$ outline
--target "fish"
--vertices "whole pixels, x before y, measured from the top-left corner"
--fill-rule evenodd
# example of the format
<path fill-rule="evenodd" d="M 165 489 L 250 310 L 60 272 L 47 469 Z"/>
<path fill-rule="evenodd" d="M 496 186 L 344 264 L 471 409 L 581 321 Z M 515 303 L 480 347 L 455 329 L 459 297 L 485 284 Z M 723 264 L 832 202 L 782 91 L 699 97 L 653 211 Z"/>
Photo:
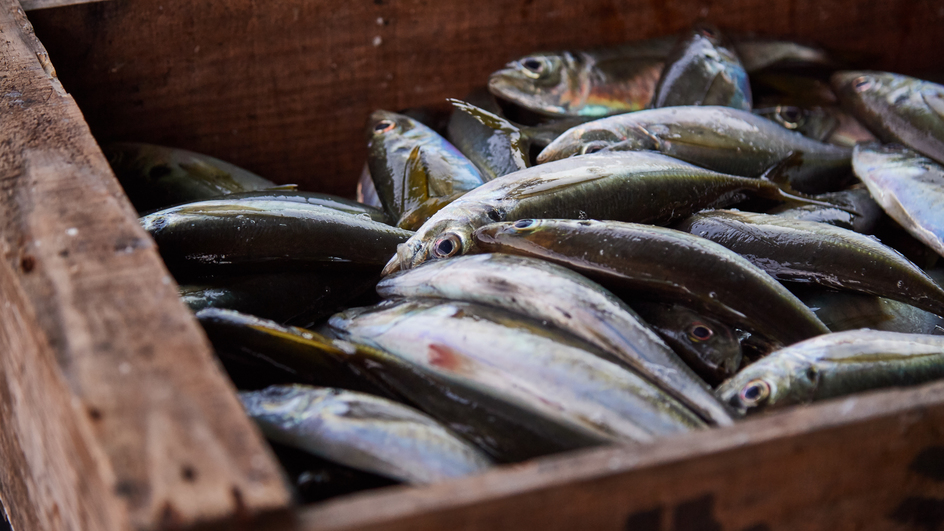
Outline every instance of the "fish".
<path fill-rule="evenodd" d="M 789 219 L 763 214 L 725 210 L 699 212 L 672 227 L 713 241 L 737 253 L 781 282 L 812 283 L 835 289 L 854 291 L 885 297 L 907 303 L 939 315 L 944 315 L 944 290 L 917 266 L 896 251 L 867 236 L 845 229 L 821 223 Z"/>
<path fill-rule="evenodd" d="M 255 421 L 266 437 L 348 466 L 412 484 L 430 484 L 448 479 L 478 474 L 492 467 L 494 463 L 484 454 L 423 413 L 407 406 L 363 393 L 332 388 L 297 385 L 281 385 L 255 391 L 240 392 L 239 397 L 248 415 Z"/>
<path fill-rule="evenodd" d="M 265 178 L 226 162 L 209 156 L 185 150 L 142 143 L 121 142 L 104 145 L 102 149 L 126 194 L 138 211 L 143 213 L 182 203 L 209 199 L 233 193 L 273 189 L 292 190 L 294 185 L 281 186 Z"/>
<path fill-rule="evenodd" d="M 795 131 L 811 139 L 822 142 L 826 142 L 838 127 L 841 120 L 834 114 L 830 108 L 818 107 L 802 107 L 784 104 L 772 104 L 767 106 L 755 108 L 751 111 L 756 115 L 776 123 L 791 131 Z"/>
<path fill-rule="evenodd" d="M 731 205 L 750 195 L 774 200 L 807 201 L 784 191 L 770 181 L 731 176 L 704 169 L 661 154 L 640 151 L 592 154 L 539 165 L 498 178 L 466 194 L 435 214 L 404 244 L 397 247 L 397 253 L 384 268 L 383 275 L 417 266 L 427 260 L 448 258 L 472 251 L 471 233 L 478 227 L 494 222 L 533 218 L 605 219 L 643 223 L 666 223 L 705 208 Z"/>
<path fill-rule="evenodd" d="M 625 44 L 614 48 L 583 51 L 567 51 L 532 54 L 509 63 L 489 76 L 488 89 L 495 96 L 515 103 L 531 111 L 548 116 L 563 117 L 585 116 L 598 117 L 643 109 L 649 104 L 663 68 L 664 60 L 674 43 L 674 37 Z"/>
<path fill-rule="evenodd" d="M 423 411 L 500 462 L 516 462 L 554 453 L 605 444 L 613 439 L 580 427 L 557 421 L 554 417 L 503 399 L 467 380 L 439 374 L 435 366 L 428 367 L 353 337 L 342 330 L 325 326 L 316 331 L 281 325 L 273 321 L 228 310 L 209 308 L 196 314 L 229 374 L 241 389 L 258 389 L 269 385 L 296 382 L 349 389 L 392 399 Z M 353 309 L 334 317 L 336 325 L 352 312 L 362 312 L 366 309 Z"/>
<path fill-rule="evenodd" d="M 717 106 L 685 106 L 646 110 L 593 121 L 574 127 L 561 135 L 538 155 L 539 164 L 600 151 L 626 151 L 653 150 L 686 162 L 719 172 L 748 177 L 759 177 L 777 165 L 787 163 L 781 173 L 793 189 L 807 193 L 819 193 L 835 190 L 846 182 L 849 173 L 852 150 L 815 141 L 747 111 Z"/>
<path fill-rule="evenodd" d="M 854 231 L 863 234 L 872 234 L 884 214 L 881 208 L 874 200 L 866 187 L 861 184 L 843 191 L 818 195 L 817 199 L 836 206 L 808 205 L 780 205 L 766 213 L 787 219 L 794 219 L 804 221 L 815 221 Z"/>
<path fill-rule="evenodd" d="M 530 166 L 530 144 L 522 134 L 520 128 L 500 116 L 460 100 L 448 99 L 455 106 L 448 125 L 449 137 L 460 151 L 469 158 L 478 169 L 486 182 L 498 177 L 526 168 Z"/>
<path fill-rule="evenodd" d="M 265 274 L 229 275 L 218 275 L 195 279 L 191 283 L 179 286 L 180 297 L 193 313 L 206 308 L 221 308 L 235 310 L 274 320 L 280 323 L 304 327 L 314 326 L 318 321 L 342 309 L 346 303 L 368 292 L 375 286 L 377 279 L 375 274 L 361 271 L 317 271 L 313 272 L 285 272 Z"/>
<path fill-rule="evenodd" d="M 734 377 L 722 384 L 716 391 L 721 400 L 744 412 L 767 410 L 793 404 L 801 404 L 878 388 L 914 385 L 944 377 L 944 337 L 938 336 L 867 330 L 856 330 L 823 335 L 779 350 L 743 369 Z"/>
<path fill-rule="evenodd" d="M 485 181 L 476 166 L 443 137 L 418 121 L 404 115 L 378 110 L 371 115 L 365 134 L 368 145 L 368 162 L 371 176 L 380 199 L 389 217 L 400 228 L 413 230 L 422 224 L 426 218 L 458 196 L 481 185 Z"/>
<path fill-rule="evenodd" d="M 283 201 L 249 200 L 230 202 L 224 199 L 190 203 L 155 212 L 139 218 L 141 225 L 153 237 L 166 264 L 175 274 L 189 271 L 234 272 L 273 272 L 334 266 L 345 264 L 348 268 L 359 266 L 370 269 L 384 262 L 400 243 L 405 242 L 413 233 L 371 220 L 368 215 L 354 215 L 318 205 Z"/>
<path fill-rule="evenodd" d="M 609 442 L 646 443 L 662 437 L 688 432 L 706 425 L 699 417 L 655 386 L 632 372 L 596 353 L 591 345 L 519 316 L 478 304 L 453 301 L 407 300 L 372 308 L 349 310 L 330 319 L 329 325 L 348 334 L 356 341 L 372 344 L 461 386 L 473 385 L 507 403 L 551 419 L 557 424 Z"/>
<path fill-rule="evenodd" d="M 853 157 L 853 168 L 856 175 L 868 188 L 871 195 L 884 211 L 911 235 L 932 249 L 939 255 L 944 256 L 944 219 L 941 214 L 944 203 L 944 168 L 940 164 L 905 147 L 896 144 L 888 145 L 869 144 L 855 147 Z"/>
<path fill-rule="evenodd" d="M 245 201 L 249 204 L 259 201 L 279 201 L 321 206 L 354 215 L 364 215 L 374 221 L 386 223 L 387 219 L 384 211 L 366 204 L 330 194 L 289 190 L 265 190 L 263 191 L 233 193 L 225 196 L 226 201 L 234 204 Z"/>
<path fill-rule="evenodd" d="M 649 107 L 654 108 L 687 105 L 717 105 L 749 111 L 752 106 L 751 88 L 746 72 L 735 51 L 716 27 L 706 23 L 699 23 L 675 47 L 669 54 Z"/>
<path fill-rule="evenodd" d="M 556 117 L 601 117 L 644 109 L 650 104 L 667 57 L 679 39 L 676 35 L 632 42 L 606 48 L 535 53 L 513 61 L 491 75 L 488 82 L 488 90 L 496 96 L 539 114 Z M 823 50 L 801 44 L 779 40 L 748 38 L 734 38 L 734 48 L 747 72 L 791 64 L 810 65 L 833 64 Z"/>
<path fill-rule="evenodd" d="M 538 258 L 562 265 L 589 277 L 621 295 L 625 292 L 678 302 L 704 311 L 724 321 L 760 335 L 782 345 L 788 345 L 829 331 L 827 327 L 800 301 L 765 272 L 725 247 L 700 237 L 676 230 L 639 224 L 585 220 L 522 219 L 515 222 L 496 223 L 479 228 L 473 235 L 479 251 L 504 253 Z"/>
<path fill-rule="evenodd" d="M 865 71 L 846 71 L 833 74 L 831 83 L 843 107 L 883 142 L 902 144 L 934 160 L 940 164 L 944 164 L 944 86 L 915 78 L 887 72 Z"/>
<path fill-rule="evenodd" d="M 837 291 L 813 286 L 791 285 L 790 290 L 817 314 L 816 315 L 834 332 L 866 328 L 876 330 L 907 333 L 940 335 L 944 334 L 944 318 L 911 305 L 883 297 L 845 291 Z"/>
<path fill-rule="evenodd" d="M 677 303 L 651 302 L 638 300 L 631 301 L 630 305 L 686 363 L 697 374 L 710 384 L 717 384 L 735 374 L 741 363 L 743 355 L 737 331 L 720 320 L 701 312 Z"/>
<path fill-rule="evenodd" d="M 383 298 L 428 298 L 472 302 L 500 308 L 547 324 L 588 342 L 609 355 L 606 359 L 625 365 L 656 385 L 710 422 L 720 425 L 731 425 L 731 417 L 715 400 L 709 389 L 661 339 L 640 320 L 633 310 L 612 294 L 597 284 L 565 268 L 540 260 L 501 254 L 481 254 L 428 263 L 420 267 L 387 277 L 377 285 L 377 291 Z"/>

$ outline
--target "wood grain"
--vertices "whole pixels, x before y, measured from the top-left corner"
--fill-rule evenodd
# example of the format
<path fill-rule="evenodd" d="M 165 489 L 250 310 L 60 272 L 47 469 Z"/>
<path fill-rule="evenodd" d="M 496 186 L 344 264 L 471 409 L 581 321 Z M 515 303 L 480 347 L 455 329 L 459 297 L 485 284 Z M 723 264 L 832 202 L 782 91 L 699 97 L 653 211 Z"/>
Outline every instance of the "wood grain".
<path fill-rule="evenodd" d="M 92 137 L 77 106 L 56 79 L 54 70 L 16 0 L 0 0 L 0 203 L 0 453 L 0 492 L 16 529 L 153 529 L 257 513 L 286 506 L 290 499 L 276 464 L 219 368 L 200 329 L 177 297 L 176 288 Z"/>
<path fill-rule="evenodd" d="M 462 97 L 507 61 L 535 51 L 600 46 L 667 34 L 687 27 L 702 16 L 731 31 L 793 37 L 820 43 L 837 51 L 865 53 L 871 66 L 908 72 L 944 67 L 939 44 L 944 36 L 944 12 L 936 2 L 904 0 L 857 2 L 846 0 L 742 0 L 719 3 L 708 0 L 590 0 L 492 0 L 473 2 L 458 0 L 386 0 L 338 2 L 304 0 L 258 1 L 123 0 L 38 11 L 32 17 L 38 32 L 60 69 L 60 76 L 85 113 L 93 132 L 101 140 L 138 140 L 186 148 L 216 156 L 283 183 L 299 183 L 306 188 L 351 196 L 367 152 L 362 130 L 370 112 L 378 108 L 392 110 L 444 101 L 445 97 Z"/>
<path fill-rule="evenodd" d="M 298 531 L 375 530 L 395 531 L 515 529 L 568 530 L 573 529 L 654 531 L 719 530 L 739 531 L 879 529 L 936 529 L 944 522 L 944 383 L 919 388 L 867 394 L 746 421 L 733 427 L 698 433 L 643 447 L 615 447 L 544 459 L 471 478 L 422 489 L 391 489 L 382 493 L 358 495 L 302 510 L 291 528 Z"/>

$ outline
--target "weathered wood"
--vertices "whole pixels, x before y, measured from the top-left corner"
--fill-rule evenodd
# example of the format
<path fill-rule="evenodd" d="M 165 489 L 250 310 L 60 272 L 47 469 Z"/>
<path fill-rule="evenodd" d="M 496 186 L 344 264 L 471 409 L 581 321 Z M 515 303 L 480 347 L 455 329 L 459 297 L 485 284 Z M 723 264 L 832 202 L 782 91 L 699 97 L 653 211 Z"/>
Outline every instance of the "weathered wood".
<path fill-rule="evenodd" d="M 25 11 L 29 11 L 41 9 L 45 9 L 87 3 L 97 2 L 106 0 L 21 0 L 20 4 Z"/>
<path fill-rule="evenodd" d="M 74 101 L 61 87 L 43 48 L 16 0 L 0 0 L 0 245 L 0 492 L 16 529 L 156 529 L 286 507 L 290 498 L 269 450 L 243 412 L 199 328 L 177 297 L 176 288 L 109 168 Z"/>
<path fill-rule="evenodd" d="M 731 31 L 787 36 L 813 41 L 843 52 L 866 52 L 869 66 L 913 72 L 944 65 L 939 49 L 944 32 L 944 14 L 936 2 L 901 0 L 858 2 L 847 0 L 743 0 L 720 3 L 704 0 L 591 0 L 495 0 L 472 2 L 461 0 L 382 0 L 351 2 L 288 0 L 278 2 L 162 0 L 125 0 L 39 11 L 32 19 L 60 69 L 60 77 L 84 110 L 94 133 L 102 140 L 137 140 L 182 147 L 222 158 L 282 183 L 298 183 L 315 190 L 351 195 L 367 152 L 362 130 L 372 109 L 395 110 L 463 96 L 473 87 L 484 85 L 488 75 L 509 60 L 537 50 L 598 46 L 663 35 L 685 28 L 702 16 Z"/>
<path fill-rule="evenodd" d="M 676 438 L 654 445 L 630 448 L 610 448 L 544 459 L 470 478 L 424 489 L 391 489 L 380 494 L 363 494 L 302 510 L 292 528 L 299 531 L 374 530 L 392 531 L 514 529 L 623 531 L 747 530 L 936 529 L 944 520 L 944 383 L 911 390 L 898 390 L 862 395 L 747 421 L 733 427 Z"/>

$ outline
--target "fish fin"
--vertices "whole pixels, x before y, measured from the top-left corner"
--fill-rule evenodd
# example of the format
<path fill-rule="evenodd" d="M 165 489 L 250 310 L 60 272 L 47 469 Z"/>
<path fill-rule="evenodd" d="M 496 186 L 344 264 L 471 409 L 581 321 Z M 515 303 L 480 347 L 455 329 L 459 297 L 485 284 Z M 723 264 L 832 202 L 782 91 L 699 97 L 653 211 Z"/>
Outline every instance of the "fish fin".
<path fill-rule="evenodd" d="M 523 181 L 516 187 L 508 192 L 507 197 L 509 199 L 520 200 L 544 194 L 556 193 L 568 188 L 606 178 L 606 175 L 585 174 L 585 175 L 562 177 L 549 182 L 540 178 L 530 179 Z"/>
<path fill-rule="evenodd" d="M 938 116 L 940 118 L 944 119 L 944 93 L 937 91 L 930 92 L 926 91 L 921 94 L 925 102 Z"/>
<path fill-rule="evenodd" d="M 779 199 L 788 203 L 804 205 L 812 205 L 839 209 L 860 217 L 861 213 L 850 207 L 829 202 L 814 197 L 794 190 L 789 181 L 788 171 L 802 163 L 802 152 L 791 152 L 788 156 L 770 167 L 759 178 L 776 185 L 779 197 L 772 197 L 772 199 Z"/>
<path fill-rule="evenodd" d="M 401 206 L 401 211 L 405 210 L 409 207 L 408 203 L 413 204 L 418 201 L 424 201 L 430 198 L 428 172 L 428 167 L 425 160 L 424 151 L 421 146 L 417 145 L 412 148 L 403 169 L 403 197 L 400 198 Z"/>

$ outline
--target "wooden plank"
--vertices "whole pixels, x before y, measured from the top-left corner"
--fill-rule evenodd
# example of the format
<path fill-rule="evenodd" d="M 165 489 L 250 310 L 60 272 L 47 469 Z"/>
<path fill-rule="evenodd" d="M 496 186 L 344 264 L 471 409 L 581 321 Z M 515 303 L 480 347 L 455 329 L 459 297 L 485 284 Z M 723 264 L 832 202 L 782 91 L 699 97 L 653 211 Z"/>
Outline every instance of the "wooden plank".
<path fill-rule="evenodd" d="M 20 3 L 24 11 L 31 11 L 41 9 L 45 9 L 80 4 L 104 1 L 106 0 L 21 0 Z"/>
<path fill-rule="evenodd" d="M 541 529 L 547 531 L 576 529 L 654 531 L 720 530 L 741 531 L 875 529 L 935 529 L 944 524 L 944 382 L 910 390 L 896 390 L 857 396 L 750 420 L 729 428 L 694 434 L 643 447 L 615 447 L 544 459 L 458 481 L 422 489 L 393 489 L 377 494 L 367 493 L 303 509 L 290 529 L 308 531 Z M 287 529 L 283 524 L 263 529 Z"/>
<path fill-rule="evenodd" d="M 287 506 L 290 497 L 270 452 L 242 410 L 230 384 L 219 368 L 200 329 L 178 298 L 175 286 L 114 177 L 72 98 L 63 90 L 44 51 L 16 0 L 0 0 L 0 243 L 0 494 L 16 529 L 153 529 L 257 513 Z"/>
<path fill-rule="evenodd" d="M 362 130 L 370 112 L 376 108 L 396 109 L 442 101 L 446 97 L 461 97 L 509 60 L 537 50 L 598 46 L 662 35 L 682 29 L 703 16 L 732 31 L 794 36 L 847 52 L 867 52 L 873 67 L 911 72 L 944 67 L 938 44 L 944 39 L 944 14 L 936 2 L 827 0 L 740 0 L 721 4 L 708 0 L 588 0 L 491 0 L 475 2 L 460 0 L 380 0 L 356 2 L 317 0 L 254 1 L 124 0 L 38 11 L 32 19 L 60 69 L 60 77 L 82 107 L 94 133 L 102 140 L 137 140 L 182 147 L 217 156 L 285 184 L 292 182 L 317 190 L 351 196 L 367 152 Z"/>

